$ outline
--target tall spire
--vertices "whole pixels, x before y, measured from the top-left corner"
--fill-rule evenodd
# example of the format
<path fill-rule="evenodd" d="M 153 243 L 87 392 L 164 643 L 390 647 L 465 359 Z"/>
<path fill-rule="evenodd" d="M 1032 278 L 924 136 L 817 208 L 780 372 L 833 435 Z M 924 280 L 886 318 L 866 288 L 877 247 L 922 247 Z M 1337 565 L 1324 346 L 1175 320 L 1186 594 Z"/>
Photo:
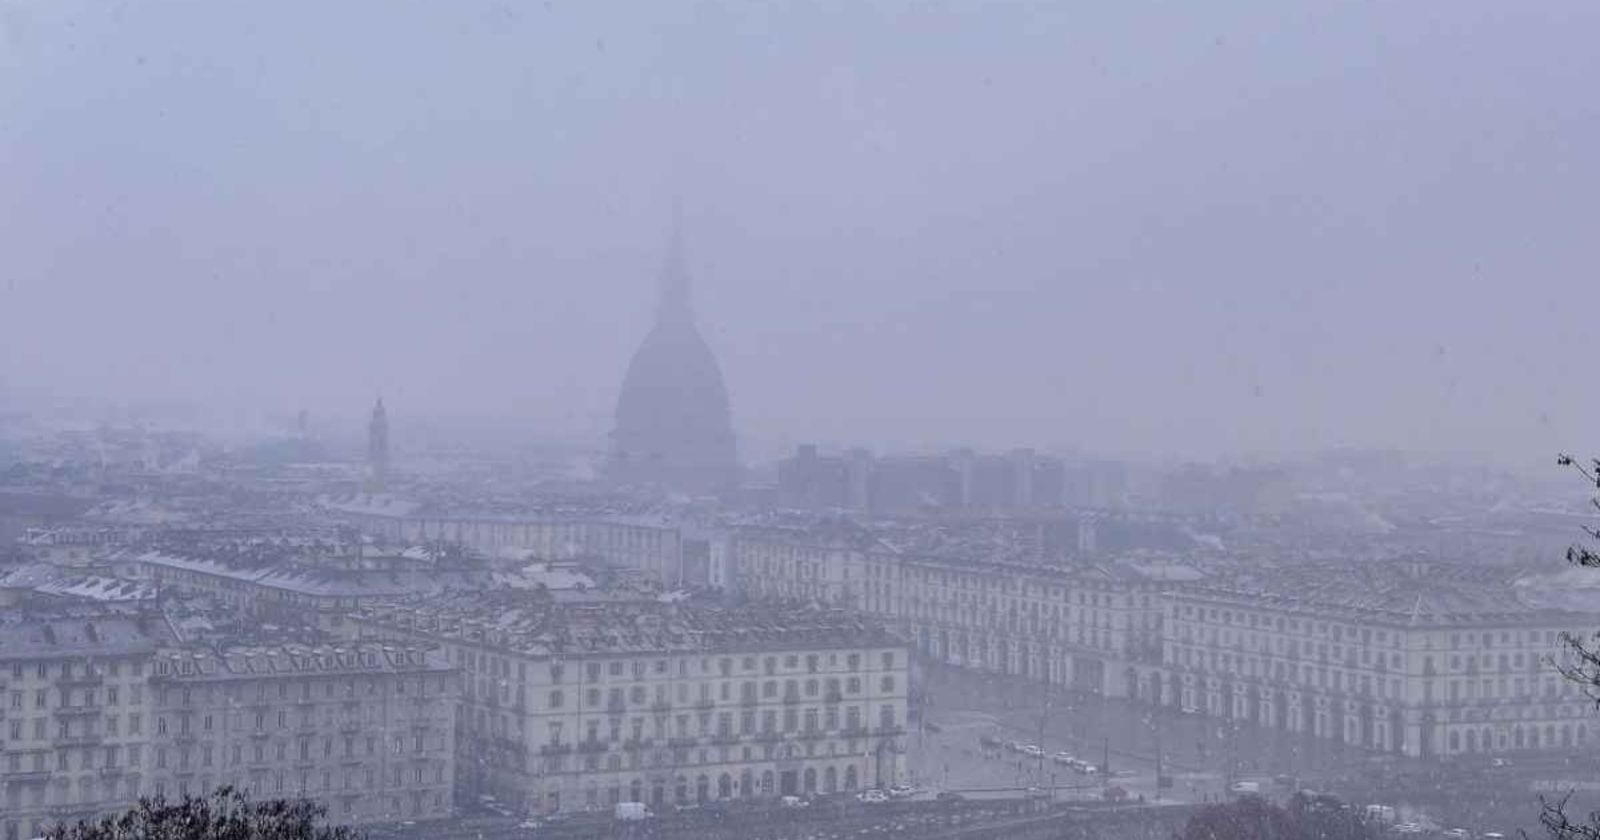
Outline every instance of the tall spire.
<path fill-rule="evenodd" d="M 681 200 L 675 197 L 673 201 L 670 237 L 667 254 L 660 278 L 660 297 L 657 310 L 657 321 L 659 325 L 674 324 L 688 324 L 692 322 L 692 310 L 690 304 L 690 286 L 683 239 Z"/>
<path fill-rule="evenodd" d="M 372 411 L 368 427 L 368 492 L 383 492 L 386 486 L 389 468 L 389 425 L 382 397 L 380 394 Z"/>

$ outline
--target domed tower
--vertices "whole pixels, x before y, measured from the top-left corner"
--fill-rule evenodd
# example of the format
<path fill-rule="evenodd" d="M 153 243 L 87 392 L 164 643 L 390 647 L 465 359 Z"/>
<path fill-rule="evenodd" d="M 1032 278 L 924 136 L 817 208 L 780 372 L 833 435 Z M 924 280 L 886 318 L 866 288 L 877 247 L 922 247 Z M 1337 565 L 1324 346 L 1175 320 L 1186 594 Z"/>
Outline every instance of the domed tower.
<path fill-rule="evenodd" d="M 689 280 L 679 228 L 675 221 L 669 253 L 660 278 L 660 294 L 654 326 L 633 356 L 624 376 L 616 409 L 608 474 L 619 483 L 653 485 L 693 493 L 710 493 L 730 488 L 737 479 L 738 465 L 728 397 L 717 361 L 695 325 L 689 299 Z"/>

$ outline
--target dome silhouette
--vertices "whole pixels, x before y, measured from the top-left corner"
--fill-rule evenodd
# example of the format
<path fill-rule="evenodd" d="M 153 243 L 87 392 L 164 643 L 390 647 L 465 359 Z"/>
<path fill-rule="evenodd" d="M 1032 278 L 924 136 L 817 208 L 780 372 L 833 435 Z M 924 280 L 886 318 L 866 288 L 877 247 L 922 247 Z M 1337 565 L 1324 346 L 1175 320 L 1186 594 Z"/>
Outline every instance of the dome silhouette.
<path fill-rule="evenodd" d="M 661 296 L 653 328 L 633 355 L 623 380 L 617 404 L 608 474 L 618 483 L 656 486 L 693 493 L 711 493 L 730 487 L 737 478 L 738 466 L 729 400 L 718 362 L 694 323 L 688 297 L 688 279 L 680 238 L 675 228 L 672 246 L 661 277 Z"/>

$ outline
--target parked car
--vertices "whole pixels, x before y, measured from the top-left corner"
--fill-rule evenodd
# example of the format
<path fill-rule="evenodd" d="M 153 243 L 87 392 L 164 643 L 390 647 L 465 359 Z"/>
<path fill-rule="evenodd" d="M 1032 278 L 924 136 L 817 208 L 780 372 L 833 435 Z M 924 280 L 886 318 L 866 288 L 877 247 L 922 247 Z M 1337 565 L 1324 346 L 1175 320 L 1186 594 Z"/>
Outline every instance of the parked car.
<path fill-rule="evenodd" d="M 914 788 L 908 785 L 895 785 L 888 789 L 888 793 L 891 798 L 904 798 L 912 796 L 916 792 Z"/>
<path fill-rule="evenodd" d="M 1009 740 L 1004 742 L 1004 748 L 1008 751 L 1015 752 L 1019 752 L 1023 746 L 1018 742 Z"/>
<path fill-rule="evenodd" d="M 1471 832 L 1463 828 L 1452 828 L 1442 832 L 1442 837 L 1448 840 L 1471 840 Z"/>
<path fill-rule="evenodd" d="M 652 814 L 644 802 L 617 802 L 614 808 L 614 818 L 623 821 L 641 821 L 649 818 Z"/>
<path fill-rule="evenodd" d="M 1084 762 L 1078 767 L 1078 771 L 1082 774 L 1087 775 L 1092 775 L 1099 772 L 1098 768 L 1094 765 L 1088 762 Z"/>
<path fill-rule="evenodd" d="M 864 791 L 857 797 L 860 802 L 868 804 L 880 804 L 889 802 L 890 798 L 884 791 L 877 789 L 870 789 Z"/>
<path fill-rule="evenodd" d="M 1003 742 L 999 739 L 993 736 L 987 735 L 979 736 L 979 745 L 988 748 L 999 748 L 1003 746 Z"/>
<path fill-rule="evenodd" d="M 1033 758 L 1041 758 L 1045 755 L 1041 747 L 1031 745 L 1024 745 L 1020 748 L 1019 752 L 1028 757 Z"/>
<path fill-rule="evenodd" d="M 1180 708 L 1181 713 L 1188 715 L 1199 715 L 1201 710 L 1196 707 L 1187 705 Z"/>
<path fill-rule="evenodd" d="M 800 808 L 809 806 L 808 801 L 798 796 L 792 795 L 784 795 L 780 800 L 781 806 L 787 808 Z"/>
<path fill-rule="evenodd" d="M 1069 766 L 1076 760 L 1072 755 L 1064 751 L 1056 753 L 1052 757 L 1052 761 L 1058 765 Z"/>
<path fill-rule="evenodd" d="M 943 802 L 962 802 L 966 800 L 965 796 L 957 792 L 951 791 L 941 791 L 936 796 L 936 801 Z"/>

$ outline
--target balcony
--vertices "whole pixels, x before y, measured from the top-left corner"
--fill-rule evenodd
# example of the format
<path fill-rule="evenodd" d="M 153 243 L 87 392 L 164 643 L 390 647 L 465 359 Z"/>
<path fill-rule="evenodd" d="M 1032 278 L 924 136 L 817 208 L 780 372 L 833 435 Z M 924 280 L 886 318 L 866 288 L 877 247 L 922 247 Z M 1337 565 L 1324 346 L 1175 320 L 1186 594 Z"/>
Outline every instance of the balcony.
<path fill-rule="evenodd" d="M 629 751 L 637 751 L 643 749 L 647 749 L 653 746 L 653 740 L 648 738 L 630 738 L 622 742 L 623 749 Z"/>
<path fill-rule="evenodd" d="M 683 736 L 681 737 L 674 737 L 667 739 L 667 745 L 672 748 L 686 748 L 698 745 L 698 739 L 694 737 Z"/>
<path fill-rule="evenodd" d="M 840 703 L 843 700 L 841 691 L 836 690 L 830 690 L 825 693 L 824 698 L 824 702 L 832 704 Z"/>
<path fill-rule="evenodd" d="M 711 699 L 708 698 L 697 701 L 694 705 L 694 707 L 699 710 L 705 711 L 714 708 L 715 702 Z"/>
<path fill-rule="evenodd" d="M 716 745 L 726 745 L 737 744 L 740 740 L 740 736 L 734 733 L 719 733 L 710 737 L 709 742 Z"/>
<path fill-rule="evenodd" d="M 573 750 L 573 745 L 562 743 L 542 745 L 539 749 L 539 754 L 545 756 L 556 756 L 570 754 Z"/>
<path fill-rule="evenodd" d="M 60 718 L 91 717 L 97 717 L 103 713 L 102 709 L 91 707 L 74 706 L 76 707 L 57 707 L 51 710 L 53 717 Z"/>
<path fill-rule="evenodd" d="M 745 695 L 739 699 L 739 705 L 746 707 L 753 707 L 759 705 L 759 700 L 755 696 Z"/>
<path fill-rule="evenodd" d="M 607 712 L 613 714 L 621 714 L 625 713 L 627 709 L 627 705 L 624 700 L 612 699 L 607 702 L 606 707 Z"/>
<path fill-rule="evenodd" d="M 658 700 L 652 703 L 649 708 L 654 713 L 661 714 L 670 712 L 672 708 L 670 702 Z"/>
<path fill-rule="evenodd" d="M 104 682 L 104 676 L 99 674 L 84 674 L 58 678 L 55 684 L 64 688 L 101 686 Z"/>
<path fill-rule="evenodd" d="M 799 704 L 802 698 L 797 692 L 792 694 L 785 694 L 782 698 L 782 703 L 789 705 Z"/>
<path fill-rule="evenodd" d="M 584 753 L 596 753 L 608 751 L 608 743 L 597 739 L 586 739 L 578 743 L 577 750 Z"/>

